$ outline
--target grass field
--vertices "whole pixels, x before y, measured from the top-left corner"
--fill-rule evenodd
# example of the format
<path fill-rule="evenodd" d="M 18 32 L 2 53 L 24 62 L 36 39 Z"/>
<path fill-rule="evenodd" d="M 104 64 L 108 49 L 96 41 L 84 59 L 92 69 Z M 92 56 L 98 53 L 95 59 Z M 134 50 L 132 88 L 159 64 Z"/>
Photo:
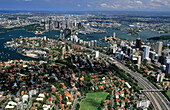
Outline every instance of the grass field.
<path fill-rule="evenodd" d="M 103 92 L 98 92 L 94 93 L 87 93 L 87 97 L 86 98 L 80 105 L 81 110 L 97 110 L 98 106 L 99 107 L 102 100 L 104 101 L 108 94 L 109 93 Z"/>

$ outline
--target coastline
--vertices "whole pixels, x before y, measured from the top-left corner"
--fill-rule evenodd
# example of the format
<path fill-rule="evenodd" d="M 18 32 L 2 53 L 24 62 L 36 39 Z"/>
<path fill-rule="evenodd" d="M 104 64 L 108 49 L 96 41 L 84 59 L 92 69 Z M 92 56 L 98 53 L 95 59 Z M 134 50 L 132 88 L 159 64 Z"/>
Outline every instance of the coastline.
<path fill-rule="evenodd" d="M 26 32 L 30 32 L 35 34 L 35 33 L 31 31 L 27 31 L 26 29 L 11 29 L 13 30 L 8 30 L 4 32 L 0 32 L 1 33 L 6 33 L 11 31 L 20 30 L 25 30 Z"/>

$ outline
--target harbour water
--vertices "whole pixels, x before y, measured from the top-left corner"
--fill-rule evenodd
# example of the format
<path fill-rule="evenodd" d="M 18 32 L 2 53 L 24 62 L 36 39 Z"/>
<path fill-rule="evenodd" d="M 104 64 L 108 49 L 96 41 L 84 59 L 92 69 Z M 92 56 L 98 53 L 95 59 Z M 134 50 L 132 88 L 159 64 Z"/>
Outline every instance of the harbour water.
<path fill-rule="evenodd" d="M 4 33 L 0 33 L 0 61 L 5 61 L 12 60 L 16 59 L 17 60 L 23 59 L 21 60 L 35 60 L 37 59 L 27 57 L 17 53 L 16 50 L 17 49 L 11 48 L 5 48 L 4 45 L 8 40 L 9 42 L 12 38 L 16 38 L 21 36 L 26 37 L 33 37 L 35 36 L 40 37 L 47 36 L 49 38 L 57 39 L 59 37 L 60 33 L 60 31 L 52 31 L 44 33 L 41 35 L 35 35 L 34 33 L 28 32 L 24 30 L 13 30 L 15 31 L 11 31 Z"/>
<path fill-rule="evenodd" d="M 160 36 L 163 35 L 170 35 L 170 33 L 160 34 L 159 35 L 156 31 L 152 31 L 148 30 L 139 32 L 139 35 L 128 35 L 128 31 L 125 31 L 115 30 L 112 28 L 103 28 L 109 33 L 96 33 L 84 35 L 80 34 L 79 33 L 78 37 L 84 40 L 90 41 L 91 40 L 98 40 L 105 37 L 106 36 L 113 36 L 113 32 L 117 33 L 116 34 L 116 37 L 130 40 L 135 40 L 135 39 L 140 37 L 142 40 L 147 40 L 147 38 Z"/>
<path fill-rule="evenodd" d="M 24 30 L 13 30 L 15 31 L 11 31 L 4 33 L 0 33 L 0 61 L 15 60 L 13 59 L 21 60 L 19 59 L 26 60 L 35 60 L 35 59 L 23 56 L 17 53 L 15 49 L 13 48 L 5 48 L 4 45 L 8 40 L 9 42 L 12 38 L 21 37 L 19 36 L 28 37 L 33 37 L 35 36 L 40 37 L 47 36 L 47 38 L 59 39 L 58 38 L 60 34 L 60 32 L 59 30 L 46 32 L 41 35 L 35 35 L 34 33 L 28 32 Z M 114 31 L 115 33 L 116 31 L 116 36 L 119 38 L 129 39 L 130 40 L 134 40 L 139 37 L 143 40 L 146 40 L 147 38 L 156 36 L 165 35 L 163 34 L 157 34 L 157 32 L 153 31 L 146 31 L 140 32 L 138 36 L 131 35 L 127 35 L 128 32 L 124 31 L 114 30 L 111 28 L 103 28 L 105 29 L 109 32 L 107 33 L 96 33 L 84 35 L 79 34 L 78 37 L 82 39 L 87 41 L 94 40 L 98 40 L 105 37 L 106 36 L 112 36 Z"/>

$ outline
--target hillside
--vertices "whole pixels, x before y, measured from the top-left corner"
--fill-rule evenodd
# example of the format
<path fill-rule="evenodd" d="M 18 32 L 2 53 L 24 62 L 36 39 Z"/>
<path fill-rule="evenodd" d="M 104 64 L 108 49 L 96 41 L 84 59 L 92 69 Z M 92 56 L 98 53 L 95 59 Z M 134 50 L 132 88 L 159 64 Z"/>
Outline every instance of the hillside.
<path fill-rule="evenodd" d="M 149 40 L 170 40 L 170 35 L 163 35 L 159 37 L 153 37 L 147 39 Z"/>

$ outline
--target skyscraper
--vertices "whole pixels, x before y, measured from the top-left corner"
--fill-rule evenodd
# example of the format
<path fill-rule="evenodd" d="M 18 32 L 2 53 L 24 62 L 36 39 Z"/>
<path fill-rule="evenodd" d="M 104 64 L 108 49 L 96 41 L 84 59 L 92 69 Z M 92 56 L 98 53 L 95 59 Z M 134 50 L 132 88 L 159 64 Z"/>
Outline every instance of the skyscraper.
<path fill-rule="evenodd" d="M 163 72 L 162 74 L 158 74 L 157 77 L 157 82 L 162 82 L 164 78 L 165 74 Z"/>
<path fill-rule="evenodd" d="M 143 55 L 144 59 L 146 58 L 149 58 L 150 47 L 148 46 L 144 46 L 144 57 Z"/>
<path fill-rule="evenodd" d="M 141 63 L 141 56 L 138 56 L 137 60 L 137 64 L 140 65 Z"/>
<path fill-rule="evenodd" d="M 45 35 L 43 39 L 44 40 L 46 41 L 47 39 Z"/>
<path fill-rule="evenodd" d="M 95 57 L 98 58 L 99 58 L 99 51 L 95 51 Z"/>
<path fill-rule="evenodd" d="M 117 48 L 117 44 L 113 44 L 112 49 L 112 53 L 116 53 Z"/>
<path fill-rule="evenodd" d="M 141 45 L 142 43 L 140 38 L 137 38 L 136 41 L 136 48 L 140 48 L 138 49 L 141 50 Z"/>
<path fill-rule="evenodd" d="M 163 43 L 162 41 L 158 41 L 156 44 L 156 46 L 155 50 L 159 57 L 160 56 L 161 56 L 162 49 Z"/>
<path fill-rule="evenodd" d="M 153 51 L 151 51 L 149 55 L 149 56 L 153 62 L 155 59 L 155 55 L 157 54 Z"/>
<path fill-rule="evenodd" d="M 66 49 L 65 45 L 62 49 L 62 55 L 65 55 L 66 53 Z"/>
<path fill-rule="evenodd" d="M 169 74 L 170 74 L 170 63 L 167 63 L 166 66 L 166 73 Z"/>

